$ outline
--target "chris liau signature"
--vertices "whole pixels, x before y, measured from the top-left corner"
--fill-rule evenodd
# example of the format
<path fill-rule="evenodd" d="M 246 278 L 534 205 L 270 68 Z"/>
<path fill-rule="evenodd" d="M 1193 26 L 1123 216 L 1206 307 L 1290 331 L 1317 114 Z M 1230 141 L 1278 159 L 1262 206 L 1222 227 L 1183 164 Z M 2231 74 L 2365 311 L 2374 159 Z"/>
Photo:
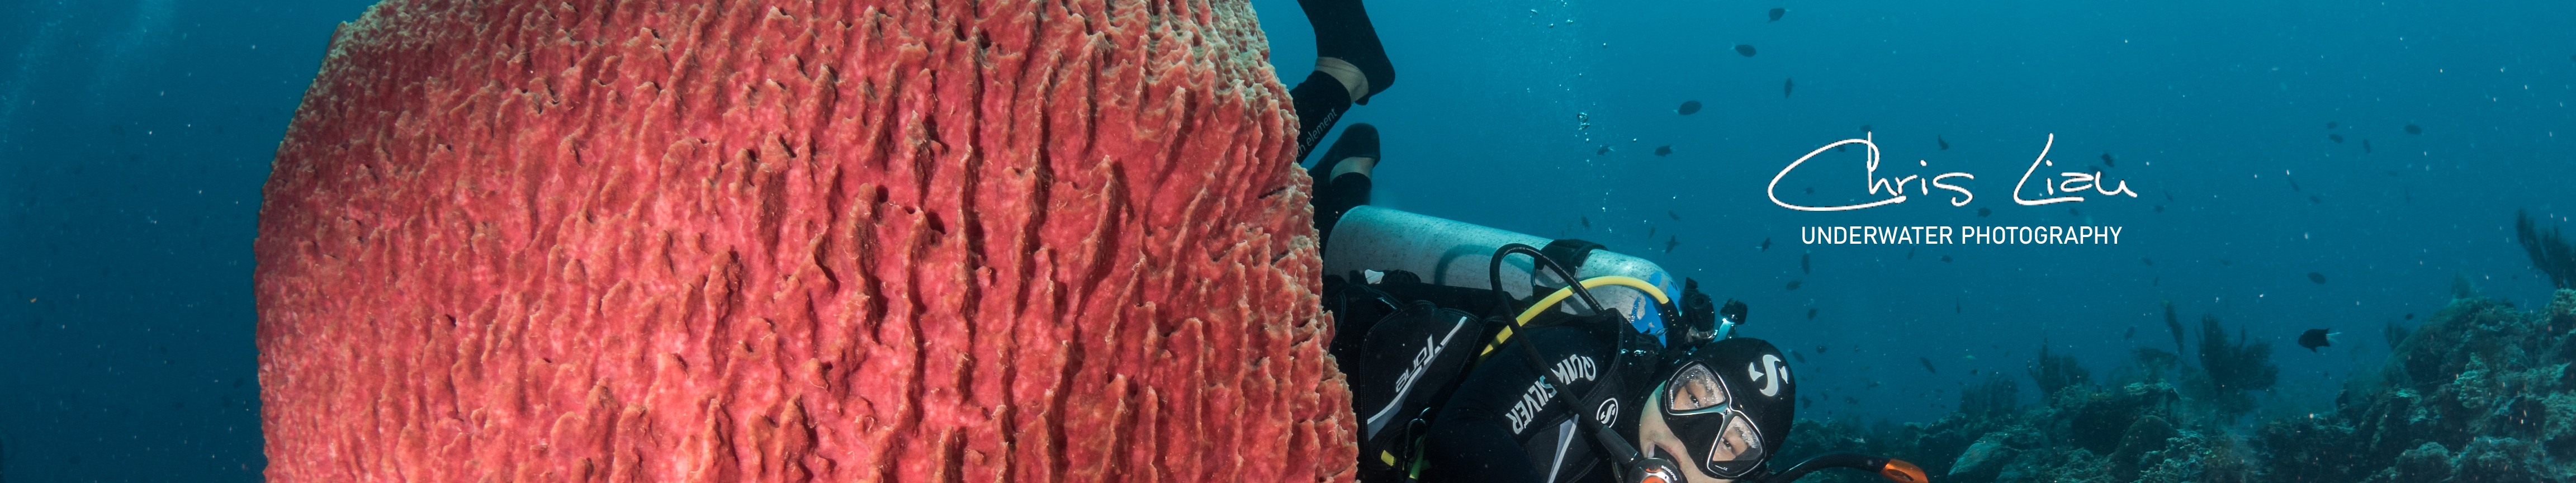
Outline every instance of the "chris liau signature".
<path fill-rule="evenodd" d="M 1819 147 L 1786 166 L 1773 178 L 1766 190 L 1770 200 L 1780 207 L 1803 211 L 1839 211 L 1856 210 L 1906 202 L 1909 188 L 1919 195 L 1930 195 L 1930 189 L 1937 188 L 1957 193 L 1948 200 L 1952 206 L 1964 206 L 1976 198 L 1972 191 L 1949 180 L 1956 179 L 1974 180 L 1976 176 L 1963 172 L 1950 172 L 1926 177 L 1914 174 L 1891 178 L 1877 175 L 1881 162 L 1880 149 L 1873 141 L 1874 135 L 1865 134 L 1864 138 L 1846 139 Z M 1866 148 L 1865 184 L 1869 194 L 1886 193 L 1886 198 L 1864 203 L 1838 206 L 1804 206 L 1783 201 L 1777 194 L 1777 185 L 1788 174 L 1815 156 L 1832 149 L 1858 143 Z M 2055 165 L 2047 156 L 2054 143 L 2054 133 L 2048 135 L 2042 149 L 2014 187 L 2012 196 L 2015 203 L 2026 206 L 2085 201 L 2083 194 L 2088 191 L 2104 196 L 2123 195 L 2133 198 L 2139 196 L 2123 181 L 2116 181 L 2116 187 L 2105 188 L 2106 180 L 2101 172 L 2059 172 L 2057 177 L 2043 178 L 2043 199 L 2026 199 L 2021 193 L 2038 167 Z M 1928 161 L 1918 159 L 1918 166 L 1928 167 Z"/>

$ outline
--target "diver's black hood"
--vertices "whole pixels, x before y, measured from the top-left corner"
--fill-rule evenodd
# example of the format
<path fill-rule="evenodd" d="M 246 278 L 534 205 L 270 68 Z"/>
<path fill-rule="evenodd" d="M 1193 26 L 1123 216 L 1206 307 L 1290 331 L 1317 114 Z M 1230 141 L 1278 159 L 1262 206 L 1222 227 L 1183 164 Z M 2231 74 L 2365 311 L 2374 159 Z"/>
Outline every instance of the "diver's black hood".
<path fill-rule="evenodd" d="M 1706 365 L 1725 383 L 1731 401 L 1759 429 L 1761 445 L 1775 452 L 1785 440 L 1794 418 L 1796 406 L 1796 379 L 1781 351 L 1766 341 L 1748 337 L 1734 337 L 1703 344 L 1675 355 L 1665 366 L 1668 372 L 1696 362 Z"/>

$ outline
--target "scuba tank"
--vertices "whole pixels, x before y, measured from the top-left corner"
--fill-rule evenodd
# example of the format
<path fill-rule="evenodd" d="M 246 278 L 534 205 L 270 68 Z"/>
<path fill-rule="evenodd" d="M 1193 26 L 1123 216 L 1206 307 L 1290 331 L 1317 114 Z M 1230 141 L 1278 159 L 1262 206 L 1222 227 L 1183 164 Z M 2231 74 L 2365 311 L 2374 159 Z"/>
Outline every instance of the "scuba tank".
<path fill-rule="evenodd" d="M 1665 294 L 1681 294 L 1674 277 L 1654 263 L 1638 257 L 1603 250 L 1601 245 L 1579 240 L 1557 240 L 1365 204 L 1348 210 L 1330 229 L 1323 270 L 1328 274 L 1404 271 L 1420 275 L 1427 284 L 1483 290 L 1498 284 L 1513 299 L 1525 299 L 1564 288 L 1570 281 L 1532 275 L 1538 272 L 1527 257 L 1509 257 L 1503 261 L 1515 268 L 1492 273 L 1489 264 L 1499 248 L 1511 244 L 1542 246 L 1548 257 L 1567 266 L 1582 281 L 1622 276 L 1658 290 L 1653 295 L 1632 284 L 1607 282 L 1591 291 L 1603 307 L 1615 309 L 1626 318 L 1632 329 L 1668 346 L 1676 342 L 1666 334 L 1667 326 L 1680 322 L 1665 319 L 1677 309 Z M 1571 314 L 1576 304 L 1561 304 L 1551 309 Z"/>

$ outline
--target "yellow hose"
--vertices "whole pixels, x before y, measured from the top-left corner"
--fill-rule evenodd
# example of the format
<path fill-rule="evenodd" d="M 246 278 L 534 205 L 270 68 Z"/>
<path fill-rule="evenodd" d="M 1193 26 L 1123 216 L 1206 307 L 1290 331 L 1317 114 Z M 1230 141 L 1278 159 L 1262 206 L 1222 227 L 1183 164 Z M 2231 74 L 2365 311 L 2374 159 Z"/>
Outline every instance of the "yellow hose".
<path fill-rule="evenodd" d="M 1653 296 L 1659 304 L 1671 304 L 1669 297 L 1656 286 L 1641 279 L 1625 276 L 1601 276 L 1580 281 L 1581 286 L 1588 289 L 1612 285 L 1634 288 Z M 1516 325 L 1524 325 L 1537 315 L 1553 307 L 1573 294 L 1573 287 L 1567 287 L 1550 294 L 1540 300 L 1515 318 Z"/>

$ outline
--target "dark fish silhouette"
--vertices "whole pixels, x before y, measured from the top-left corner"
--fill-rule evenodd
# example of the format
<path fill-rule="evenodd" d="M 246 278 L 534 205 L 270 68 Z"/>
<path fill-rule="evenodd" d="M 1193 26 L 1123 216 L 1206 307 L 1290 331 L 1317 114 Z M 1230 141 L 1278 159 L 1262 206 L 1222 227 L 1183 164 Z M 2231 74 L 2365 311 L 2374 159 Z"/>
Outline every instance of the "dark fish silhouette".
<path fill-rule="evenodd" d="M 1775 22 L 1781 19 L 1785 14 L 1785 8 L 1778 8 L 1769 9 L 1768 14 L 1769 21 Z"/>
<path fill-rule="evenodd" d="M 2404 125 L 2404 130 L 2409 134 L 2419 134 L 2423 131 L 2420 126 L 2413 124 Z"/>
<path fill-rule="evenodd" d="M 1596 151 L 1596 155 L 1605 155 L 1611 151 L 1610 147 L 1605 145 L 1600 147 Z"/>
<path fill-rule="evenodd" d="M 1759 246 L 1761 251 L 1765 251 L 1772 246 L 1772 240 L 1769 238 L 1765 238 Z"/>
<path fill-rule="evenodd" d="M 2165 211 L 2165 206 L 2160 204 L 2153 206 L 2153 211 L 2160 213 Z"/>
<path fill-rule="evenodd" d="M 1651 226 L 1649 232 L 1646 238 L 1651 239 L 1657 232 L 1659 227 Z"/>
<path fill-rule="evenodd" d="M 2175 197 L 2169 191 L 2164 193 L 2169 202 L 2175 201 Z"/>
<path fill-rule="evenodd" d="M 1927 370 L 1929 372 L 1937 373 L 1937 370 L 1932 363 L 1927 357 L 1920 357 L 1919 355 L 1918 359 Z"/>
<path fill-rule="evenodd" d="M 1954 313 L 1964 313 L 1963 303 L 1954 301 Z M 1945 256 L 1945 262 L 1948 257 Z"/>
<path fill-rule="evenodd" d="M 1972 368 L 1970 372 L 1968 374 L 1973 376 L 1979 374 L 1980 370 L 1978 369 Z"/>
<path fill-rule="evenodd" d="M 2404 315 L 2404 319 L 2408 320 L 2412 320 L 2416 314 L 2412 313 L 2408 313 Z"/>
<path fill-rule="evenodd" d="M 1812 274 L 1811 261 L 1812 253 L 1805 253 L 1807 254 L 1802 254 L 1800 263 L 1802 274 Z"/>
<path fill-rule="evenodd" d="M 1670 253 L 1678 246 L 1677 236 L 1668 238 L 1666 245 L 1665 253 Z"/>
<path fill-rule="evenodd" d="M 1690 115 L 1700 111 L 1703 106 L 1700 101 L 1692 100 L 1681 103 L 1677 109 L 1678 115 Z"/>
<path fill-rule="evenodd" d="M 1682 220 L 1681 219 L 1676 212 L 1668 210 L 1668 217 L 1676 221 Z"/>
<path fill-rule="evenodd" d="M 2322 204 L 2321 195 L 2310 194 L 2309 198 L 2312 202 L 2312 204 Z"/>
<path fill-rule="evenodd" d="M 2069 208 L 2070 216 L 2082 216 L 2079 210 L 2073 208 Z"/>
<path fill-rule="evenodd" d="M 2344 138 L 2338 134 L 2330 134 L 2329 137 L 2330 140 L 2336 143 L 2341 143 L 2346 142 Z"/>
<path fill-rule="evenodd" d="M 1801 403 L 1800 408 L 1804 409 L 1813 407 L 1814 402 L 1812 398 L 1804 397 L 1800 397 Z M 1801 356 L 1798 356 L 1799 362 L 1804 363 L 1805 359 Z"/>
<path fill-rule="evenodd" d="M 2142 261 L 2145 265 L 2150 266 L 2154 266 L 2155 264 L 2151 258 L 2142 257 Z"/>
<path fill-rule="evenodd" d="M 1825 345 L 1820 345 L 1816 348 L 1815 352 L 1821 354 L 1825 353 L 1829 350 L 1829 346 Z"/>
<path fill-rule="evenodd" d="M 1794 280 L 1789 282 L 1785 286 L 1786 290 L 1793 291 L 1799 289 L 1803 285 L 1803 281 Z"/>
<path fill-rule="evenodd" d="M 1814 320 L 1819 310 L 1815 308 L 1810 308 L 1807 312 L 1806 316 L 1807 320 Z"/>
<path fill-rule="evenodd" d="M 1673 152 L 1672 146 L 1668 145 L 1658 146 L 1654 152 L 1655 155 L 1659 157 L 1663 157 L 1667 156 Z"/>
<path fill-rule="evenodd" d="M 2285 177 L 2289 184 L 2295 192 L 2303 191 L 2301 187 L 2296 183 L 2295 178 Z"/>
<path fill-rule="evenodd" d="M 1917 253 L 1917 249 L 1912 249 L 1910 248 L 1906 255 L 1906 259 L 1910 260 L 1914 259 Z"/>
<path fill-rule="evenodd" d="M 1936 135 L 1936 141 L 1938 144 L 1940 150 L 1947 150 L 1950 146 L 1944 137 Z"/>
<path fill-rule="evenodd" d="M 1948 255 L 1945 255 L 1941 257 L 1940 261 L 1947 263 L 1953 261 L 1952 257 Z"/>
<path fill-rule="evenodd" d="M 1873 131 L 1872 126 L 1873 125 L 1865 124 L 1860 129 L 1866 133 Z"/>
<path fill-rule="evenodd" d="M 1794 78 L 1784 79 L 1784 85 L 1783 90 L 1784 98 L 1790 97 L 1791 94 L 1794 89 Z"/>
<path fill-rule="evenodd" d="M 2335 129 L 2339 127 L 2339 123 L 2335 121 L 2329 121 L 2326 125 L 2326 129 Z"/>
<path fill-rule="evenodd" d="M 2110 167 L 2116 167 L 2115 161 L 2112 155 L 2106 152 L 2101 156 L 2105 166 Z"/>
<path fill-rule="evenodd" d="M 2151 286 L 2160 286 L 2160 279 L 2161 279 L 2160 275 L 2155 275 L 2151 280 Z"/>
<path fill-rule="evenodd" d="M 1814 194 L 1814 188 L 1812 186 L 1804 188 L 1804 193 L 1810 195 Z"/>
<path fill-rule="evenodd" d="M 1992 210 L 1990 208 L 1982 207 L 1976 211 L 1978 217 L 1987 217 L 1991 214 Z"/>
<path fill-rule="evenodd" d="M 2308 279 L 2317 284 L 2322 284 L 2326 283 L 2326 277 L 2320 273 L 2316 272 L 2310 272 L 2308 275 Z"/>
<path fill-rule="evenodd" d="M 1744 57 L 1751 57 L 1756 55 L 1756 50 L 1753 46 L 1745 44 L 1738 44 L 1733 47 L 1733 50 Z"/>
<path fill-rule="evenodd" d="M 2372 147 L 2370 141 L 2367 139 L 2362 139 L 2362 146 L 2366 154 L 2372 152 Z"/>
<path fill-rule="evenodd" d="M 2129 326 L 2123 336 L 2123 340 L 2129 340 L 2134 339 L 2137 329 L 2135 326 Z"/>
<path fill-rule="evenodd" d="M 2335 333 L 2331 333 L 2326 329 L 2308 329 L 2300 335 L 2296 343 L 2316 353 L 2318 348 L 2331 346 Z"/>
<path fill-rule="evenodd" d="M 1591 224 L 1589 222 L 1588 217 L 1579 217 L 1579 221 L 1583 227 L 1588 229 L 1591 228 Z"/>

